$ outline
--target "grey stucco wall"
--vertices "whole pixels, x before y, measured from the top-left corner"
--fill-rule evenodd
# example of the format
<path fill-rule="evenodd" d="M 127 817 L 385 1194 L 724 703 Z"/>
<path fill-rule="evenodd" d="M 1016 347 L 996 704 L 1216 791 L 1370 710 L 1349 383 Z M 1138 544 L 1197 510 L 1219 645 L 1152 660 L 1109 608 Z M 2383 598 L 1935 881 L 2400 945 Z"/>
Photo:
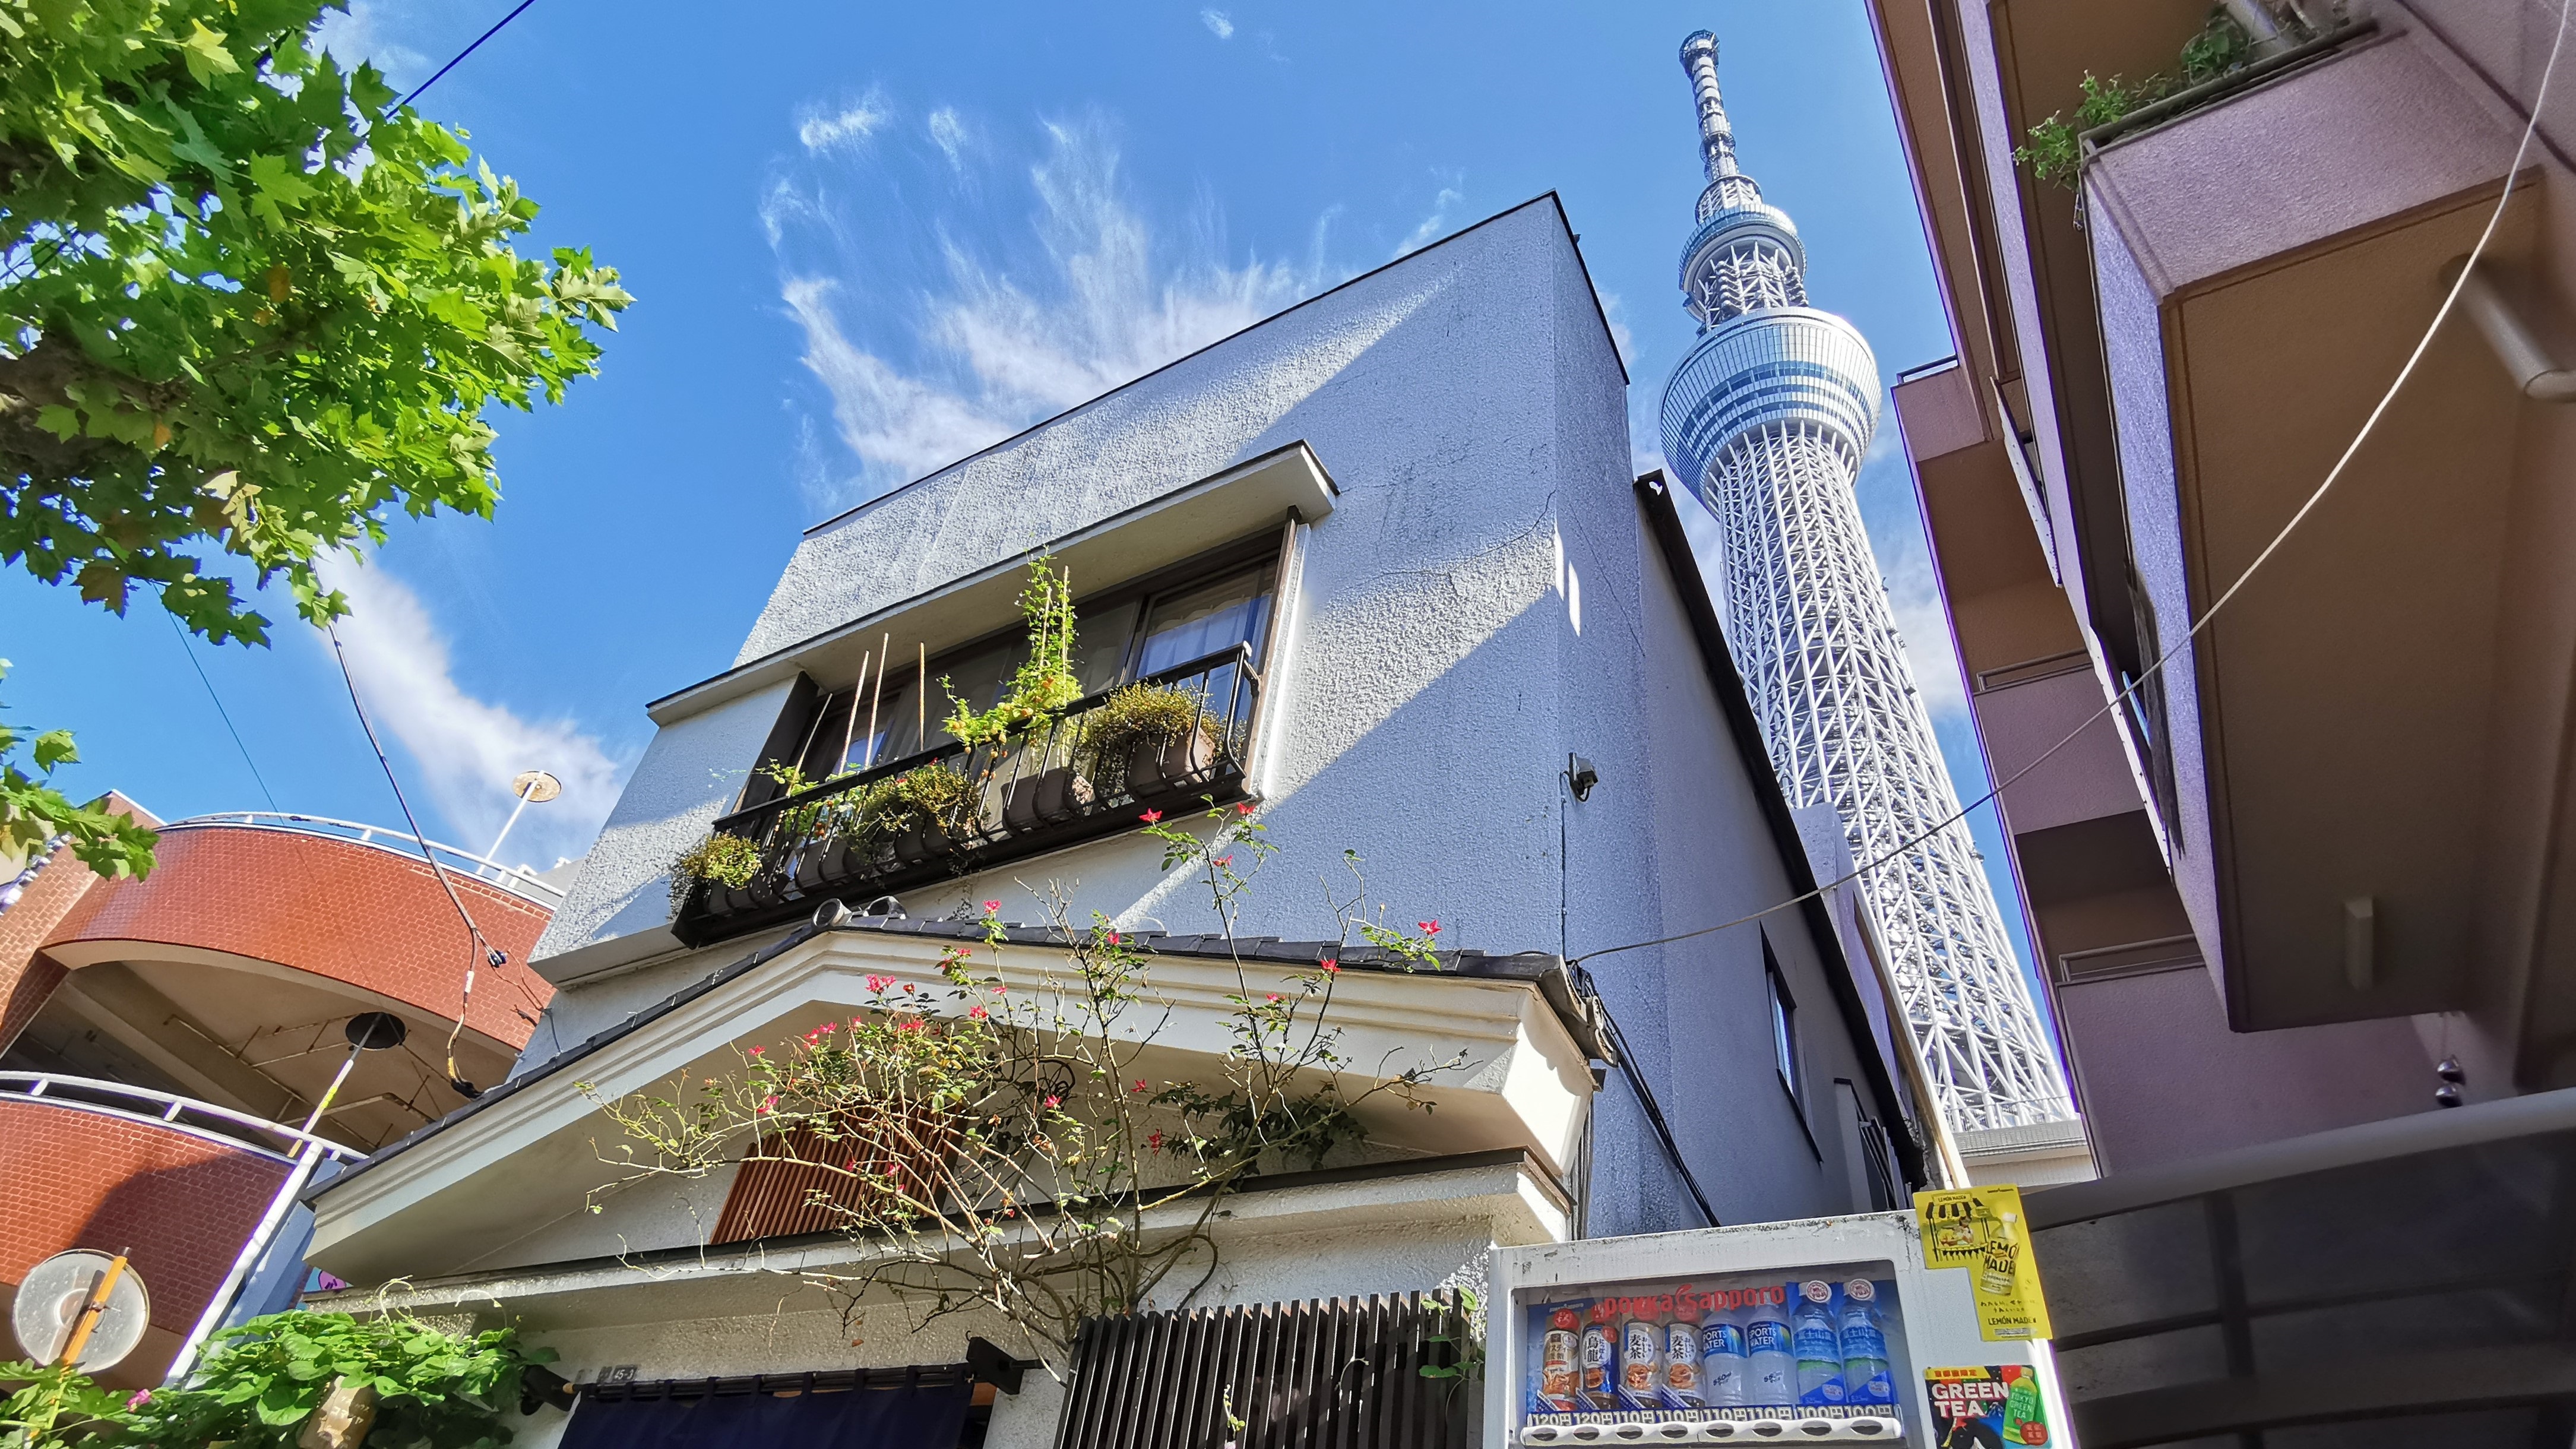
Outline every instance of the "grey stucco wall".
<path fill-rule="evenodd" d="M 1578 952 L 1701 927 L 1785 899 L 1789 880 L 1632 490 L 1622 370 L 1559 210 L 1543 198 L 1311 302 L 807 535 L 742 652 L 759 657 L 1247 459 L 1302 439 L 1341 486 L 1337 507 L 1310 530 L 1288 657 L 1276 657 L 1264 818 L 1277 847 L 1244 911 L 1245 931 L 1304 938 L 1333 934 L 1326 892 L 1349 894 L 1343 851 L 1360 852 L 1370 900 L 1402 926 L 1437 916 L 1442 946 Z M 1729 1222 L 1850 1208 L 1831 1080 L 1861 1074 L 1802 915 L 1789 911 L 1753 927 L 1602 959 L 1595 972 L 1697 1172 Z M 663 866 L 730 797 L 780 704 L 777 692 L 670 725 L 648 753 L 546 946 L 563 952 L 662 927 Z M 1130 834 L 911 894 L 916 917 L 996 897 L 1007 919 L 1040 919 L 1039 893 L 1060 888 L 1076 914 L 1187 932 L 1215 924 L 1207 902 L 1162 869 L 1159 844 Z M 1594 1148 L 1594 1233 L 1650 1231 L 1700 1225 L 1629 1091 L 1604 1094 Z M 565 990 L 540 1041 L 575 1041 L 752 948 L 746 939 Z M 1765 928 L 1803 1010 L 1814 1143 L 1773 1070 L 1761 951 Z M 1594 759 L 1603 781 L 1589 802 L 1572 803 L 1561 780 L 1569 750 Z"/>

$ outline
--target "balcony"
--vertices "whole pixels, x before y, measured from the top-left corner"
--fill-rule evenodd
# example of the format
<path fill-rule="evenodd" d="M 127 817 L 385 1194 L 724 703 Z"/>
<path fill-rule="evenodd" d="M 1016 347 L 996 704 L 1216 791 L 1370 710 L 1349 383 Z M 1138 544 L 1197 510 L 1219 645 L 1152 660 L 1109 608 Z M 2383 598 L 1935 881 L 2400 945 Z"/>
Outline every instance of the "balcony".
<path fill-rule="evenodd" d="M 77 1075 L 0 1071 L 0 1180 L 12 1188 L 11 1212 L 0 1213 L 0 1292 L 15 1288 L 32 1266 L 65 1249 L 130 1250 L 132 1265 L 148 1287 L 151 1314 L 139 1351 L 111 1371 L 105 1382 L 120 1388 L 155 1385 L 290 1171 L 292 1154 L 307 1150 L 344 1165 L 358 1156 L 338 1143 L 259 1116 L 190 1097 Z M 301 1281 L 300 1251 L 310 1225 L 290 1221 L 283 1246 L 245 1286 L 236 1311 L 271 1311 L 290 1302 Z"/>
<path fill-rule="evenodd" d="M 720 818 L 712 831 L 755 844 L 758 868 L 742 886 L 700 880 L 684 901 L 673 930 L 690 946 L 705 944 L 803 916 L 824 899 L 863 901 L 966 875 L 1134 828 L 1145 809 L 1187 810 L 1206 800 L 1224 803 L 1243 798 L 1262 681 L 1250 645 L 1239 644 L 1125 685 L 1170 691 L 1191 701 L 1198 726 L 1167 742 L 1103 743 L 1105 711 L 1118 689 L 1086 697 L 1026 736 L 996 745 L 948 745 L 852 773 Z M 964 803 L 932 823 L 890 821 L 882 805 L 888 783 L 931 769 L 953 771 L 966 782 Z"/>
<path fill-rule="evenodd" d="M 2556 778 L 2562 732 L 2546 671 L 2566 652 L 2537 622 L 2565 614 L 2563 539 L 2546 508 L 2565 463 L 2524 421 L 2512 382 L 2465 319 L 2445 325 L 2383 413 L 2372 412 L 2442 306 L 2447 267 L 2476 244 L 2496 209 L 2519 129 L 2450 62 L 2426 30 L 2383 16 L 2383 28 L 2295 71 L 2101 146 L 2082 177 L 2118 471 L 2134 554 L 2136 659 L 2175 649 L 2160 681 L 2162 719 L 2137 732 L 2170 798 L 2171 867 L 2237 1032 L 2398 1017 L 2524 997 L 2527 987 L 2492 976 L 2545 927 L 2492 909 L 2520 887 L 2497 888 L 2550 851 L 2546 780 Z M 2534 224 L 2543 188 L 2526 181 L 2486 252 L 2489 264 L 2525 277 L 2547 266 Z M 2336 489 L 2227 613 L 2193 630 L 2331 473 Z M 2376 423 L 2365 449 L 2344 457 L 2367 418 Z"/>

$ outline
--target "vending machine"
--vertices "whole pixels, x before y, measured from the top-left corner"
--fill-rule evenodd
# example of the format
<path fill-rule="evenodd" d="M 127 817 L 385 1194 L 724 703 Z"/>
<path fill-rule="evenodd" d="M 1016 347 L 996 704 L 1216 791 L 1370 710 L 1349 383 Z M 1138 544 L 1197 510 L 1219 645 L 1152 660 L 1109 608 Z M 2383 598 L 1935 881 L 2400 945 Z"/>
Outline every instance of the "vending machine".
<path fill-rule="evenodd" d="M 2065 1415 L 2046 1345 L 2045 1311 L 2026 1255 L 2015 1255 L 2015 1215 L 1979 1206 L 1946 1223 L 1933 1211 L 1880 1213 L 1499 1250 L 1487 1305 L 1487 1446 L 1655 1443 L 1904 1443 L 1924 1449 L 2063 1449 Z"/>

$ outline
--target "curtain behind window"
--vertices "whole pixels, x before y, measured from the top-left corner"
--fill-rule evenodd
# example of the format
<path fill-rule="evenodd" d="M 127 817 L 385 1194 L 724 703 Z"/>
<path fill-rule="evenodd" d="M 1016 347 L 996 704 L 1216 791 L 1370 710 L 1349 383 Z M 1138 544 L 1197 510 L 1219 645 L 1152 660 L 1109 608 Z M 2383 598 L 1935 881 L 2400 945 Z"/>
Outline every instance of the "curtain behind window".
<path fill-rule="evenodd" d="M 1155 598 L 1147 622 L 1138 673 L 1145 676 L 1173 668 L 1241 643 L 1250 644 L 1257 658 L 1265 634 L 1271 607 L 1270 569 L 1265 566 L 1246 570 L 1211 583 Z"/>
<path fill-rule="evenodd" d="M 596 1399 L 583 1395 L 560 1441 L 560 1449 L 767 1449 L 788 1444 L 803 1449 L 953 1449 L 958 1444 L 973 1390 L 971 1382 L 961 1381 L 932 1388 L 911 1383 L 889 1388 L 866 1387 L 796 1394 L 752 1393 L 671 1398 Z"/>

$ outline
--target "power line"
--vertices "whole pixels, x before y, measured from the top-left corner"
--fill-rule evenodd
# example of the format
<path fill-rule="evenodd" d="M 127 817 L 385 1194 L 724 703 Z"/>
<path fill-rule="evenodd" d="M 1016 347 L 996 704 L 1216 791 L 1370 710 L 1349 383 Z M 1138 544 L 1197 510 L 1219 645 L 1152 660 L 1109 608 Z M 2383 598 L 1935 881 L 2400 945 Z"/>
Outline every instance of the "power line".
<path fill-rule="evenodd" d="M 395 107 L 397 111 L 411 103 L 533 4 L 535 0 L 520 0 L 519 4 L 427 79 L 400 100 Z"/>
<path fill-rule="evenodd" d="M 1572 965 L 1604 956 L 1676 942 L 1726 930 L 1796 907 L 1902 858 L 1919 845 L 1957 824 L 2071 743 L 2127 701 L 2209 625 L 2300 526 L 2340 478 L 2425 355 L 2495 233 L 2520 178 L 2564 43 L 2570 6 L 2562 6 L 2552 46 L 2526 124 L 2495 207 L 2428 327 L 2365 421 L 2324 478 L 2266 546 L 2187 631 L 2141 673 L 2068 734 L 1944 820 L 1834 880 L 1774 905 L 1721 923 L 1650 940 L 1603 948 L 1572 959 Z"/>
<path fill-rule="evenodd" d="M 280 808 L 220 697 L 195 652 L 187 631 L 180 623 L 178 616 L 165 610 L 165 615 L 169 620 L 181 646 L 251 773 L 270 809 L 275 812 Z"/>
<path fill-rule="evenodd" d="M 446 1064 L 451 1083 L 463 1090 L 466 1080 L 456 1067 L 453 1048 L 464 1026 L 478 964 L 487 963 L 499 971 L 509 959 L 488 941 L 458 895 L 421 829 L 367 715 L 334 625 L 324 624 L 338 666 L 362 729 L 422 853 L 482 955 L 479 962 L 469 963 L 463 979 L 459 1010 L 447 1042 Z"/>

